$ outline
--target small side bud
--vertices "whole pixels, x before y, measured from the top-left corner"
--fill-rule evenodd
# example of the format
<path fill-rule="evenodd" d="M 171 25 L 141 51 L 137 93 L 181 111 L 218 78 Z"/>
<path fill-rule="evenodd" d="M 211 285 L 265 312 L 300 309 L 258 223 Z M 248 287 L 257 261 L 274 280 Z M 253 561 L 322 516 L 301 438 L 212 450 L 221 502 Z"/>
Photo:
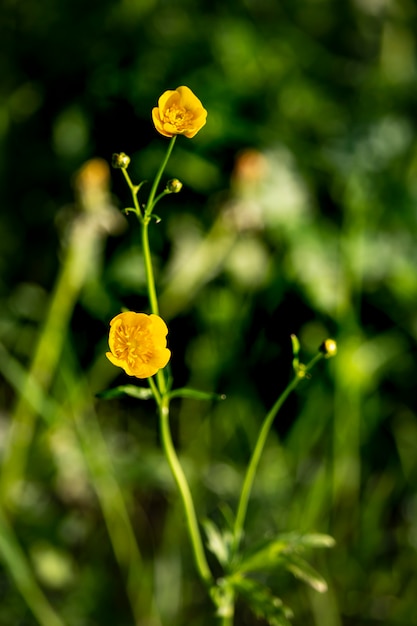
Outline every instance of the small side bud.
<path fill-rule="evenodd" d="M 330 358 L 336 355 L 337 353 L 337 345 L 335 340 L 331 339 L 326 339 L 321 345 L 319 349 L 321 353 L 322 352 L 326 358 Z"/>
<path fill-rule="evenodd" d="M 116 169 L 127 169 L 128 166 L 130 162 L 130 157 L 124 153 L 120 153 L 114 153 L 112 156 L 112 167 Z"/>
<path fill-rule="evenodd" d="M 179 193 L 181 190 L 183 185 L 181 181 L 175 178 L 168 181 L 166 185 L 166 190 L 170 193 Z"/>
<path fill-rule="evenodd" d="M 292 363 L 295 374 L 298 375 L 299 371 L 299 365 L 300 367 L 299 359 L 300 343 L 297 336 L 295 334 L 291 334 L 291 339 L 293 355 L 293 361 Z"/>

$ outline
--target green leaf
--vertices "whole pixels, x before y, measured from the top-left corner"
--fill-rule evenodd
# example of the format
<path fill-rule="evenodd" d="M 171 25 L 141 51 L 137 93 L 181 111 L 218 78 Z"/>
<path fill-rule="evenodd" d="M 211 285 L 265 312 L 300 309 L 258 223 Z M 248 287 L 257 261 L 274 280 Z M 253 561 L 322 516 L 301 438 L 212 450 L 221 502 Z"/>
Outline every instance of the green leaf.
<path fill-rule="evenodd" d="M 239 593 L 257 617 L 266 620 L 272 626 L 290 626 L 289 620 L 293 615 L 289 607 L 285 606 L 280 598 L 274 596 L 270 590 L 262 584 L 251 579 L 250 578 L 233 578 L 233 585 L 237 593 Z"/>
<path fill-rule="evenodd" d="M 306 583 L 318 592 L 323 593 L 327 591 L 327 583 L 323 577 L 311 566 L 303 559 L 296 555 L 289 555 L 285 560 L 285 568 L 297 578 Z"/>
<path fill-rule="evenodd" d="M 151 389 L 137 386 L 133 385 L 123 385 L 115 388 L 103 391 L 96 394 L 98 398 L 105 399 L 111 399 L 121 397 L 126 395 L 132 397 L 142 400 L 146 400 L 152 398 L 153 396 Z"/>
<path fill-rule="evenodd" d="M 168 394 L 171 399 L 180 397 L 183 398 L 190 398 L 200 400 L 223 400 L 227 397 L 223 394 L 219 394 L 211 392 L 205 392 L 196 390 L 189 388 L 183 388 L 175 389 Z"/>
<path fill-rule="evenodd" d="M 287 536 L 289 543 L 293 543 L 294 547 L 299 546 L 303 548 L 331 548 L 335 546 L 335 542 L 334 538 L 329 535 L 320 533 L 312 533 L 303 535 L 299 535 L 296 533 L 292 533 L 287 535 L 281 535 L 282 540 Z"/>
<path fill-rule="evenodd" d="M 287 560 L 290 555 L 296 555 L 303 552 L 307 549 L 322 547 L 329 548 L 335 545 L 334 539 L 330 536 L 325 534 L 313 533 L 304 535 L 296 533 L 290 533 L 286 534 L 282 534 L 275 538 L 264 542 L 253 551 L 252 551 L 239 563 L 238 570 L 241 573 L 248 572 L 271 570 L 283 565 Z"/>
<path fill-rule="evenodd" d="M 253 552 L 241 561 L 238 566 L 238 572 L 242 573 L 274 569 L 283 563 L 283 555 L 289 546 L 285 541 L 279 540 L 272 540 L 263 545 L 264 546 L 254 552 Z"/>
<path fill-rule="evenodd" d="M 206 519 L 203 521 L 203 525 L 207 539 L 207 547 L 217 558 L 220 564 L 224 566 L 228 564 L 230 556 L 230 548 L 233 537 L 231 532 L 222 533 L 216 525 L 210 519 Z"/>

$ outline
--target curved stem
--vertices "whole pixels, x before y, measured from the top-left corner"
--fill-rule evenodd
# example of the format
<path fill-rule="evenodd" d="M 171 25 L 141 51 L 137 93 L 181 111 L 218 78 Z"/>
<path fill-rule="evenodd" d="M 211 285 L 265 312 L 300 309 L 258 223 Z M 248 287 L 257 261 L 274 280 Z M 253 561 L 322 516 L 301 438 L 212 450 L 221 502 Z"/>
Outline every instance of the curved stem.
<path fill-rule="evenodd" d="M 152 377 L 149 377 L 147 380 L 154 397 L 155 401 L 158 406 L 160 406 L 161 402 L 161 396 L 159 392 L 159 390 Z"/>
<path fill-rule="evenodd" d="M 155 195 L 163 172 L 167 164 L 173 149 L 176 139 L 176 134 L 171 139 L 164 159 L 162 162 L 153 182 L 151 189 L 146 206 L 145 211 L 145 217 L 151 215 L 152 211 L 155 204 Z"/>
<path fill-rule="evenodd" d="M 209 585 L 213 584 L 213 579 L 206 558 L 196 516 L 194 505 L 188 483 L 176 453 L 172 440 L 169 423 L 169 399 L 166 395 L 161 398 L 161 403 L 159 408 L 161 429 L 161 433 L 163 448 L 176 483 L 179 490 L 183 505 L 190 538 L 194 554 L 195 561 L 198 572 L 203 582 Z"/>
<path fill-rule="evenodd" d="M 134 203 L 135 211 L 139 219 L 142 220 L 142 215 L 139 204 L 138 195 L 139 187 L 137 187 L 133 184 L 131 179 L 128 173 L 126 168 L 122 168 L 122 172 L 131 192 L 132 198 Z"/>
<path fill-rule="evenodd" d="M 239 501 L 234 527 L 234 552 L 236 553 L 243 535 L 243 529 L 247 511 L 250 496 L 255 476 L 264 447 L 273 422 L 278 412 L 290 394 L 319 359 L 323 358 L 323 354 L 319 353 L 312 359 L 308 365 L 298 371 L 274 404 L 266 416 L 263 423 L 247 469 Z"/>

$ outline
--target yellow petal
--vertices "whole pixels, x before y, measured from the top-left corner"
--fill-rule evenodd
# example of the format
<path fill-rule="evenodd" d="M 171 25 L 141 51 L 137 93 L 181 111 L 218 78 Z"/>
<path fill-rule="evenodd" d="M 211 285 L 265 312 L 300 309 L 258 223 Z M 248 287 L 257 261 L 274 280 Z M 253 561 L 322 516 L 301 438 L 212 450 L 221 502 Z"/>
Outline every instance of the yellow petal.
<path fill-rule="evenodd" d="M 202 109 L 203 107 L 201 102 L 189 88 L 185 86 L 179 86 L 176 91 L 179 92 L 181 105 L 186 109 L 192 111 L 198 109 Z"/>
<path fill-rule="evenodd" d="M 162 111 L 171 106 L 175 103 L 178 103 L 180 96 L 177 92 L 177 90 L 167 90 L 159 97 L 158 102 L 158 108 Z"/>

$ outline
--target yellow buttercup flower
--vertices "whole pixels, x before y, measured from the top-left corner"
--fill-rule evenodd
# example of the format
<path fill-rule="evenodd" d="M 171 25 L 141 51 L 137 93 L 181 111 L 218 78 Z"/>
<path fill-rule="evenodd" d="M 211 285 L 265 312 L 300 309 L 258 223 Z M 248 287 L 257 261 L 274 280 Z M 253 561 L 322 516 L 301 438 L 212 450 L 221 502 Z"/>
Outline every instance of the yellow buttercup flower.
<path fill-rule="evenodd" d="M 115 365 L 124 369 L 127 374 L 139 378 L 147 378 L 154 375 L 158 370 L 166 366 L 171 356 L 170 350 L 166 348 L 166 336 L 168 332 L 166 324 L 158 315 L 130 312 L 125 312 L 119 314 L 110 321 L 109 343 L 110 351 L 106 353 L 107 358 Z"/>
<path fill-rule="evenodd" d="M 169 137 L 180 134 L 190 138 L 194 137 L 199 130 L 204 126 L 206 122 L 207 112 L 204 108 L 201 102 L 187 86 L 181 86 L 174 90 L 168 90 L 161 95 L 158 101 L 158 106 L 153 108 L 152 113 L 152 117 L 156 130 L 164 136 Z"/>

